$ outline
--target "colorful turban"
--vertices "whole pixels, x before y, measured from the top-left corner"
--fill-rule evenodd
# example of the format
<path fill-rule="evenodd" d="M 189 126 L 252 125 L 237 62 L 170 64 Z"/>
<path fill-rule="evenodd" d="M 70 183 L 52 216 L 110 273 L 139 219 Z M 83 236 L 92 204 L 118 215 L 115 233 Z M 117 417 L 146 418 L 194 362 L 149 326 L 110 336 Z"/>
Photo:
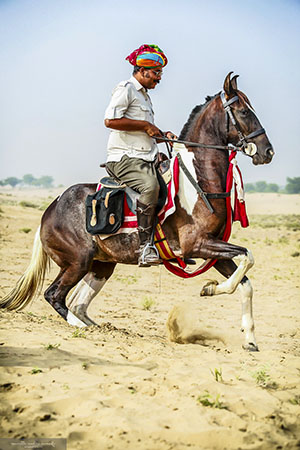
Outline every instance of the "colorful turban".
<path fill-rule="evenodd" d="M 163 52 L 158 46 L 154 45 L 150 45 L 144 44 L 134 51 L 126 58 L 132 65 L 151 69 L 152 68 L 162 67 L 166 66 L 168 61 L 167 58 Z"/>

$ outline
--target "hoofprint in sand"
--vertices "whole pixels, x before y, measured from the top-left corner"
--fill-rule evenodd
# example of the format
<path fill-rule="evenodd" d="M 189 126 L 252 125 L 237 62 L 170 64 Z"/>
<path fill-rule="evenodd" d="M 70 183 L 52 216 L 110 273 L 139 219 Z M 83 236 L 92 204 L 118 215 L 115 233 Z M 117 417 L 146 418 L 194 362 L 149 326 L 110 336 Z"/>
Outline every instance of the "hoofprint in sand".
<path fill-rule="evenodd" d="M 222 280 L 214 269 L 196 279 L 182 280 L 167 272 L 163 267 L 140 269 L 134 266 L 118 266 L 112 278 L 91 305 L 90 315 L 101 327 L 78 329 L 65 323 L 40 296 L 21 312 L 0 311 L 1 421 L 0 437 L 26 438 L 35 437 L 66 437 L 69 449 L 159 450 L 164 449 L 298 449 L 300 434 L 300 396 L 299 323 L 300 197 L 274 194 L 251 194 L 246 197 L 251 227 L 242 230 L 234 225 L 231 242 L 249 247 L 253 253 L 256 263 L 249 273 L 254 289 L 254 313 L 259 353 L 246 353 L 241 347 L 240 325 L 241 307 L 238 293 L 209 298 L 200 298 L 199 291 L 208 278 Z M 11 289 L 29 263 L 34 234 L 40 220 L 41 210 L 49 200 L 49 192 L 24 192 L 17 195 L 14 190 L 1 192 L 1 252 L 1 297 Z M 175 318 L 182 336 L 195 336 L 188 345 L 171 342 L 166 322 Z M 57 270 L 54 264 L 44 283 L 45 288 L 55 277 Z"/>

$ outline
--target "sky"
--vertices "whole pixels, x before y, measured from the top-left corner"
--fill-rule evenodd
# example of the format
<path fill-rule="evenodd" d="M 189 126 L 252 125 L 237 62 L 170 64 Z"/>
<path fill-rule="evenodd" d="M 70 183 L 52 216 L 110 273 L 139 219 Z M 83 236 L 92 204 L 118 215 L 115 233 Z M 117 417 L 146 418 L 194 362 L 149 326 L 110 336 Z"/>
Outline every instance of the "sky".
<path fill-rule="evenodd" d="M 151 0 L 151 2 L 86 0 L 0 0 L 0 180 L 13 176 L 21 178 L 27 173 L 37 177 L 51 175 L 57 184 L 69 185 L 81 182 L 97 182 L 104 173 L 99 164 L 105 162 L 108 132 L 103 123 L 104 112 L 109 102 L 112 90 L 119 81 L 129 79 L 133 68 L 124 58 L 143 43 L 154 43 L 164 50 L 169 60 L 160 85 L 150 92 L 155 112 L 155 123 L 161 130 L 171 130 L 178 135 L 195 105 L 203 103 L 207 95 L 213 95 L 221 90 L 227 73 L 231 71 L 239 75 L 238 86 L 249 98 L 275 150 L 273 163 L 263 166 L 254 166 L 249 158 L 239 154 L 238 161 L 245 182 L 264 180 L 284 186 L 287 178 L 300 176 L 300 51 L 300 0 Z"/>

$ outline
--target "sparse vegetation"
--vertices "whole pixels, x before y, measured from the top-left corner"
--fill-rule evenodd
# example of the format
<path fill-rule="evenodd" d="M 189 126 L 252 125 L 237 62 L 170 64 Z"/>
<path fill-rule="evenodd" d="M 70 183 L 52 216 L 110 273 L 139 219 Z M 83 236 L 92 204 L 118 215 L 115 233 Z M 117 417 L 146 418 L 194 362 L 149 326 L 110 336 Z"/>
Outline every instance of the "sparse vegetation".
<path fill-rule="evenodd" d="M 155 302 L 150 296 L 145 296 L 142 301 L 142 306 L 144 310 L 149 310 L 154 306 Z"/>
<path fill-rule="evenodd" d="M 297 252 L 292 253 L 291 256 L 294 257 L 299 257 L 300 256 L 300 252 L 297 251 Z"/>
<path fill-rule="evenodd" d="M 23 207 L 29 208 L 33 208 L 38 209 L 39 207 L 39 205 L 26 200 L 23 200 L 19 202 L 19 205 Z"/>
<path fill-rule="evenodd" d="M 296 395 L 296 396 L 290 399 L 289 400 L 290 403 L 294 405 L 300 405 L 300 395 Z"/>
<path fill-rule="evenodd" d="M 270 228 L 285 228 L 289 230 L 298 231 L 300 230 L 300 215 L 292 214 L 287 214 L 285 215 L 255 215 L 251 216 L 251 227 Z"/>
<path fill-rule="evenodd" d="M 88 363 L 87 362 L 83 362 L 82 364 L 82 368 L 85 370 L 87 370 L 88 366 Z"/>
<path fill-rule="evenodd" d="M 58 349 L 60 346 L 60 344 L 47 344 L 49 345 L 45 345 L 45 349 L 48 350 Z"/>
<path fill-rule="evenodd" d="M 25 228 L 27 227 L 19 229 L 19 231 L 24 233 L 27 234 L 33 229 L 29 228 Z"/>
<path fill-rule="evenodd" d="M 267 245 L 272 245 L 273 243 L 273 241 L 267 237 L 266 236 L 264 243 Z"/>
<path fill-rule="evenodd" d="M 277 384 L 273 381 L 272 381 L 270 376 L 266 368 L 261 368 L 252 374 L 252 376 L 256 382 L 257 385 L 263 388 L 269 389 L 273 389 L 277 387 Z"/>
<path fill-rule="evenodd" d="M 35 367 L 29 372 L 32 374 L 37 374 L 43 372 L 42 369 L 38 368 L 39 367 Z"/>
<path fill-rule="evenodd" d="M 128 276 L 122 275 L 117 275 L 113 278 L 117 281 L 119 281 L 124 284 L 129 285 L 136 283 L 138 279 L 135 275 L 126 275 Z"/>
<path fill-rule="evenodd" d="M 278 243 L 281 244 L 285 244 L 285 245 L 289 243 L 289 241 L 287 237 L 286 236 L 282 236 L 278 239 Z"/>
<path fill-rule="evenodd" d="M 71 337 L 74 338 L 86 338 L 86 336 L 84 332 L 81 328 L 76 328 L 72 334 Z"/>
<path fill-rule="evenodd" d="M 210 369 L 210 371 L 213 376 L 217 382 L 223 382 L 222 371 L 222 370 L 220 367 L 219 369 L 215 368 L 214 370 Z"/>
<path fill-rule="evenodd" d="M 221 400 L 220 402 L 220 394 L 217 394 L 215 398 L 213 398 L 211 394 L 207 391 L 205 391 L 205 393 L 199 396 L 198 395 L 197 402 L 199 403 L 203 406 L 208 407 L 220 409 L 227 409 L 227 408 Z"/>

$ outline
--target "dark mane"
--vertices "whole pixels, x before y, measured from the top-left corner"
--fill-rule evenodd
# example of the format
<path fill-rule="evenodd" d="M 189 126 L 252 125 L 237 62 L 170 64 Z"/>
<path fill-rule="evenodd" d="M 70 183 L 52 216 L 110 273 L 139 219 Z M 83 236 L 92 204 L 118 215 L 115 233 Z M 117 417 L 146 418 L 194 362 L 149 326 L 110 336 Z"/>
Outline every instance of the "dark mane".
<path fill-rule="evenodd" d="M 220 95 L 220 92 L 213 96 L 207 96 L 205 99 L 205 103 L 200 105 L 195 106 L 191 113 L 180 134 L 179 137 L 180 140 L 184 140 L 186 137 L 189 130 L 191 126 L 203 111 L 213 99 Z"/>

